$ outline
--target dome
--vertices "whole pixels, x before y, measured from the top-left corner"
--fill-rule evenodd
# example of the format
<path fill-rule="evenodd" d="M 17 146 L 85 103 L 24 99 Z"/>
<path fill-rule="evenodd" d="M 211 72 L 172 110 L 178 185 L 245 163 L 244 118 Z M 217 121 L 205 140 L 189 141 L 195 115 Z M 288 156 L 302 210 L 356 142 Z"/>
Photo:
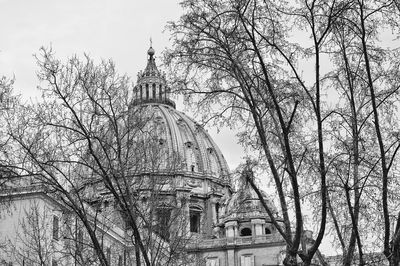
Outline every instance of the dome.
<path fill-rule="evenodd" d="M 224 183 L 229 182 L 229 169 L 225 159 L 218 147 L 204 128 L 199 124 L 182 112 L 175 110 L 175 103 L 169 99 L 169 89 L 166 85 L 165 74 L 161 73 L 157 68 L 154 57 L 154 49 L 150 48 L 148 54 L 149 56 L 147 65 L 144 71 L 139 72 L 137 84 L 134 88 L 134 98 L 130 106 L 130 112 L 135 111 L 139 111 L 142 117 L 145 117 L 146 128 L 152 128 L 152 133 L 156 132 L 159 145 L 159 152 L 164 151 L 170 158 L 172 157 L 179 162 L 174 165 L 174 174 L 179 174 L 199 178 L 209 178 Z M 165 163 L 160 169 L 168 167 Z"/>
<path fill-rule="evenodd" d="M 254 217 L 262 216 L 263 217 L 268 215 L 261 203 L 257 195 L 251 187 L 248 185 L 242 188 L 232 195 L 227 204 L 224 216 L 225 219 L 236 218 L 244 218 L 246 219 Z M 277 210 L 270 198 L 266 194 L 264 191 L 262 191 L 263 197 L 267 205 L 272 211 L 273 213 L 277 213 Z"/>
<path fill-rule="evenodd" d="M 243 172 L 241 177 L 238 191 L 236 192 L 227 200 L 223 215 L 223 220 L 227 221 L 230 220 L 244 220 L 252 218 L 259 218 L 268 216 L 266 211 L 258 197 L 257 193 L 252 189 L 249 183 L 246 178 L 253 178 L 253 172 L 246 168 Z M 272 213 L 277 214 L 278 212 L 273 202 L 269 196 L 265 192 L 261 190 L 261 193 L 267 205 L 272 212 Z M 250 174 L 250 177 L 246 176 Z"/>

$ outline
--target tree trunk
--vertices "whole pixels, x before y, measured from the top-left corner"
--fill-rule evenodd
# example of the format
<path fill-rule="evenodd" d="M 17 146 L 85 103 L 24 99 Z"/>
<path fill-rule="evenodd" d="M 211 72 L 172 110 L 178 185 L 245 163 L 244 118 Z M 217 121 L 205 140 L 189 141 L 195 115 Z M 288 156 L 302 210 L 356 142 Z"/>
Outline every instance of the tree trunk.
<path fill-rule="evenodd" d="M 141 265 L 140 254 L 140 249 L 138 245 L 136 243 L 135 246 L 135 253 L 136 265 L 139 266 Z"/>

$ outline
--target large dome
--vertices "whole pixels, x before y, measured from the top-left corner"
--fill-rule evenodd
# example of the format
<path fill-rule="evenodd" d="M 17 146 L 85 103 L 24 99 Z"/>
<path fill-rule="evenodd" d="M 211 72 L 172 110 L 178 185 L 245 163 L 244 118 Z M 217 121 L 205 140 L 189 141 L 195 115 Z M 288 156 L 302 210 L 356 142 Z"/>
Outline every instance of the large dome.
<path fill-rule="evenodd" d="M 140 112 L 144 114 L 151 119 L 150 124 L 158 123 L 159 138 L 160 146 L 167 150 L 169 155 L 176 154 L 181 162 L 175 172 L 195 176 L 200 175 L 204 177 L 216 178 L 223 180 L 228 180 L 228 176 L 229 170 L 226 162 L 220 150 L 203 127 L 183 113 L 176 110 L 172 106 L 164 104 L 148 102 L 136 107 L 140 108 Z"/>
<path fill-rule="evenodd" d="M 154 49 L 150 48 L 148 53 L 149 57 L 147 65 L 144 71 L 139 72 L 137 84 L 134 88 L 134 98 L 130 107 L 131 109 L 140 109 L 140 112 L 145 115 L 147 119 L 151 120 L 149 124 L 157 124 L 159 129 L 159 140 L 164 149 L 167 149 L 169 154 L 177 154 L 181 162 L 174 173 L 200 178 L 207 178 L 224 183 L 229 183 L 229 170 L 225 159 L 218 147 L 203 127 L 183 113 L 176 110 L 174 102 L 169 99 L 169 90 L 166 84 L 165 75 L 158 70 L 155 63 L 154 54 Z"/>

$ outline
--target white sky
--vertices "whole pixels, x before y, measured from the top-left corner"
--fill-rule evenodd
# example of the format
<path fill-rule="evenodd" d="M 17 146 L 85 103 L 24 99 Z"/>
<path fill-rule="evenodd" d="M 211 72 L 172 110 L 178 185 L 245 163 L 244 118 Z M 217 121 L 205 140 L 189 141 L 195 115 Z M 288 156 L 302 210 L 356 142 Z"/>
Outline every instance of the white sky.
<path fill-rule="evenodd" d="M 36 72 L 37 68 L 33 55 L 38 52 L 41 46 L 52 47 L 57 57 L 64 59 L 75 54 L 81 55 L 86 52 L 95 59 L 112 59 L 116 64 L 118 72 L 132 77 L 132 81 L 136 82 L 136 74 L 145 67 L 150 38 L 152 38 L 156 56 L 161 53 L 164 48 L 169 46 L 169 39 L 168 32 L 163 32 L 167 21 L 176 20 L 182 12 L 177 0 L 63 0 L 0 0 L 0 75 L 11 77 L 15 75 L 15 88 L 25 99 L 38 97 Z M 243 153 L 235 138 L 234 133 L 224 128 L 218 135 L 215 129 L 207 128 L 222 151 L 231 169 L 235 168 L 241 161 Z M 178 110 L 183 111 L 184 107 L 178 102 Z M 194 110 L 186 112 L 193 117 Z M 157 60 L 159 66 L 162 60 Z"/>

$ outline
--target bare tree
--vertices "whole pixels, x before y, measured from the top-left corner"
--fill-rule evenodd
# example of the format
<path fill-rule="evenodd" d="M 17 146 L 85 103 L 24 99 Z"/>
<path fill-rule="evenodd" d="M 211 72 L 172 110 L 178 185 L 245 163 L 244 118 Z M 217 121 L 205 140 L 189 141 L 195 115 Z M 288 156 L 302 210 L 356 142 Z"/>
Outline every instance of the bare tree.
<path fill-rule="evenodd" d="M 10 79 L 3 76 L 0 79 L 0 191 L 4 191 L 15 183 L 15 179 L 19 177 L 18 171 L 17 173 L 12 166 L 8 164 L 8 160 L 11 155 L 12 157 L 13 147 L 10 142 L 8 134 L 6 134 L 7 120 L 8 118 L 7 113 L 12 112 L 19 101 L 19 97 L 15 95 L 13 89 L 14 79 Z M 9 198 L 3 196 L 0 202 L 0 214 L 9 207 Z"/>
<path fill-rule="evenodd" d="M 369 197 L 375 193 L 381 195 L 383 212 L 376 210 L 376 217 L 381 213 L 385 218 L 385 229 L 378 231 L 390 235 L 388 203 L 388 173 L 396 159 L 398 141 L 394 133 L 398 130 L 379 121 L 379 115 L 394 119 L 392 108 L 384 111 L 377 109 L 392 104 L 397 98 L 396 75 L 396 61 L 386 55 L 383 48 L 374 46 L 379 30 L 388 25 L 383 16 L 390 16 L 389 22 L 396 27 L 395 18 L 398 14 L 393 1 L 379 2 L 367 6 L 363 1 L 302 1 L 288 4 L 277 1 L 212 1 L 187 1 L 182 2 L 185 12 L 179 21 L 170 23 L 169 28 L 173 33 L 174 48 L 166 54 L 166 62 L 172 65 L 171 74 L 175 74 L 174 81 L 189 101 L 199 101 L 201 108 L 207 109 L 205 120 L 216 118 L 234 127 L 239 119 L 247 127 L 239 136 L 243 143 L 260 151 L 260 159 L 269 165 L 268 173 L 272 176 L 284 221 L 283 227 L 276 222 L 269 207 L 263 203 L 277 229 L 287 243 L 285 265 L 297 265 L 297 255 L 308 266 L 326 233 L 328 208 L 332 215 L 334 225 L 339 233 L 345 216 L 350 222 L 350 237 L 347 243 L 340 235 L 346 263 L 351 263 L 356 243 L 358 248 L 360 264 L 363 264 L 363 247 L 359 223 L 361 209 L 364 221 L 371 217 L 362 205 L 363 200 L 376 201 Z M 314 208 L 311 224 L 318 224 L 318 232 L 314 244 L 308 249 L 301 245 L 306 212 L 310 202 Z M 334 202 L 342 196 L 346 209 L 340 223 L 336 214 L 344 209 L 333 208 Z M 382 164 L 382 181 L 377 181 L 377 164 Z M 384 249 L 389 259 L 389 243 L 387 235 Z M 374 74 L 368 69 L 371 61 L 376 67 Z M 373 90 L 376 83 L 382 86 L 382 90 Z M 263 202 L 262 195 L 254 184 L 254 188 Z M 388 130 L 383 138 L 381 126 Z M 388 136 L 391 140 L 385 145 L 384 141 Z M 345 97 L 336 101 L 334 96 Z"/>
<path fill-rule="evenodd" d="M 49 188 L 56 198 L 64 204 L 79 220 L 78 224 L 85 229 L 85 234 L 90 240 L 90 248 L 95 252 L 99 265 L 112 265 L 109 251 L 104 245 L 102 239 L 113 224 L 123 229 L 123 234 L 127 239 L 127 247 L 136 261 L 136 265 L 175 265 L 182 257 L 184 244 L 188 237 L 183 229 L 187 227 L 187 223 L 175 202 L 177 194 L 172 173 L 182 164 L 181 158 L 162 144 L 160 138 L 163 134 L 163 127 L 155 121 L 151 108 L 131 105 L 129 80 L 127 76 L 118 76 L 112 61 L 102 61 L 98 66 L 86 55 L 83 60 L 73 57 L 64 64 L 55 58 L 51 50 L 42 49 L 37 59 L 39 67 L 38 77 L 42 83 L 41 89 L 43 94 L 40 104 L 20 105 L 18 111 L 11 114 L 16 119 L 20 119 L 20 123 L 16 124 L 9 123 L 8 134 L 18 148 L 18 155 L 12 160 L 15 167 L 29 176 L 27 182 L 42 182 Z M 103 222 L 103 217 L 107 218 L 109 222 Z M 72 243 L 75 237 L 69 237 Z"/>
<path fill-rule="evenodd" d="M 394 21 L 399 15 L 393 2 L 377 2 L 368 5 L 360 1 L 353 1 L 335 26 L 331 39 L 333 43 L 330 51 L 333 55 L 335 69 L 329 78 L 333 81 L 333 85 L 340 97 L 329 119 L 332 124 L 332 140 L 335 144 L 337 158 L 332 169 L 337 182 L 333 178 L 331 194 L 334 200 L 334 204 L 330 204 L 329 208 L 344 255 L 343 261 L 344 265 L 351 265 L 354 249 L 357 244 L 359 265 L 365 265 L 364 249 L 370 252 L 376 250 L 376 242 L 370 247 L 371 239 L 383 243 L 384 234 L 389 234 L 395 228 L 385 227 L 381 222 L 381 215 L 385 216 L 384 201 L 389 206 L 387 210 L 392 217 L 399 205 L 396 186 L 386 184 L 386 190 L 391 191 L 385 195 L 385 178 L 380 177 L 385 171 L 379 170 L 379 166 L 382 162 L 386 162 L 387 171 L 392 170 L 391 176 L 397 175 L 395 168 L 399 142 L 396 136 L 398 129 L 397 122 L 399 118 L 395 110 L 398 99 L 398 72 L 396 54 L 396 49 L 383 48 L 378 38 L 380 29 L 388 25 L 399 27 Z M 372 76 L 376 91 L 371 94 L 368 75 Z M 369 64 L 373 67 L 372 71 L 367 70 Z M 364 20 L 360 16 L 360 12 L 365 14 Z M 383 157 L 382 149 L 378 147 L 381 143 L 384 151 Z M 370 57 L 367 63 L 365 53 Z M 363 46 L 368 47 L 369 51 L 364 50 Z M 385 254 L 390 260 L 393 256 Z M 384 141 L 379 141 L 379 134 Z M 345 243 L 348 234 L 348 245 Z M 378 116 L 383 117 L 381 122 Z"/>
<path fill-rule="evenodd" d="M 205 87 L 210 89 L 210 93 L 195 86 L 194 91 L 207 94 L 206 99 L 214 99 L 219 95 L 225 96 L 225 112 L 229 110 L 233 116 L 244 117 L 255 128 L 254 133 L 258 140 L 257 144 L 262 149 L 264 158 L 268 163 L 278 195 L 285 227 L 278 225 L 272 212 L 259 195 L 273 223 L 287 243 L 287 252 L 284 265 L 297 265 L 297 255 L 309 266 L 324 234 L 327 214 L 326 210 L 327 198 L 326 174 L 327 174 L 322 123 L 323 119 L 321 99 L 320 54 L 322 46 L 333 22 L 343 9 L 336 3 L 327 3 L 317 2 L 310 6 L 303 4 L 299 7 L 288 10 L 274 2 L 248 1 L 235 2 L 231 1 L 216 2 L 206 1 L 196 4 L 191 1 L 185 1 L 186 13 L 177 24 L 169 25 L 175 37 L 176 50 L 171 52 L 170 57 L 177 60 L 174 66 L 180 66 L 183 73 L 202 72 L 207 78 Z M 314 245 L 308 250 L 301 251 L 300 244 L 303 232 L 303 216 L 301 201 L 304 196 L 300 188 L 300 179 L 305 171 L 301 164 L 306 157 L 317 162 L 317 170 L 314 179 L 319 181 L 315 186 L 320 196 L 320 228 Z M 301 53 L 301 48 L 288 42 L 284 37 L 289 27 L 297 24 L 297 20 L 303 20 L 302 25 L 308 25 L 313 38 L 312 42 L 313 56 L 316 68 L 314 82 L 309 86 L 301 78 L 295 62 L 295 53 Z M 303 124 L 314 128 L 315 136 L 308 140 L 298 138 Z M 181 80 L 177 80 L 182 84 L 187 84 L 187 75 Z M 290 210 L 293 205 L 294 223 L 290 217 Z M 274 63 L 277 61 L 285 62 L 286 68 Z M 305 119 L 302 112 L 307 112 L 309 119 Z M 288 20 L 294 24 L 289 26 L 284 20 Z M 285 79 L 285 74 L 295 78 Z M 283 17 L 286 12 L 291 14 Z M 209 75 L 203 73 L 211 71 Z M 286 184 L 290 189 L 286 190 Z"/>
<path fill-rule="evenodd" d="M 366 84 L 369 91 L 372 109 L 373 123 L 379 151 L 378 155 L 381 167 L 381 192 L 382 212 L 384 220 L 384 234 L 383 253 L 388 259 L 391 265 L 398 265 L 400 262 L 400 238 L 399 234 L 400 222 L 400 211 L 396 220 L 396 224 L 392 237 L 392 231 L 390 227 L 390 200 L 389 193 L 391 176 L 389 175 L 397 154 L 400 147 L 400 143 L 398 137 L 391 137 L 384 133 L 386 126 L 381 120 L 385 115 L 382 110 L 382 106 L 385 102 L 379 98 L 382 91 L 392 91 L 392 94 L 398 92 L 399 88 L 397 77 L 398 77 L 398 67 L 394 67 L 397 71 L 389 73 L 379 66 L 382 61 L 374 57 L 379 54 L 374 51 L 375 49 L 370 39 L 374 37 L 371 30 L 379 21 L 379 15 L 391 15 L 395 2 L 379 2 L 372 4 L 368 4 L 363 1 L 357 1 L 355 9 L 358 21 L 358 25 L 356 33 L 361 43 L 361 49 L 364 61 L 364 66 L 367 80 Z M 398 66 L 398 62 L 392 60 L 388 63 L 394 63 Z M 398 12 L 395 18 L 398 22 Z M 392 68 L 387 69 L 392 71 Z"/>

